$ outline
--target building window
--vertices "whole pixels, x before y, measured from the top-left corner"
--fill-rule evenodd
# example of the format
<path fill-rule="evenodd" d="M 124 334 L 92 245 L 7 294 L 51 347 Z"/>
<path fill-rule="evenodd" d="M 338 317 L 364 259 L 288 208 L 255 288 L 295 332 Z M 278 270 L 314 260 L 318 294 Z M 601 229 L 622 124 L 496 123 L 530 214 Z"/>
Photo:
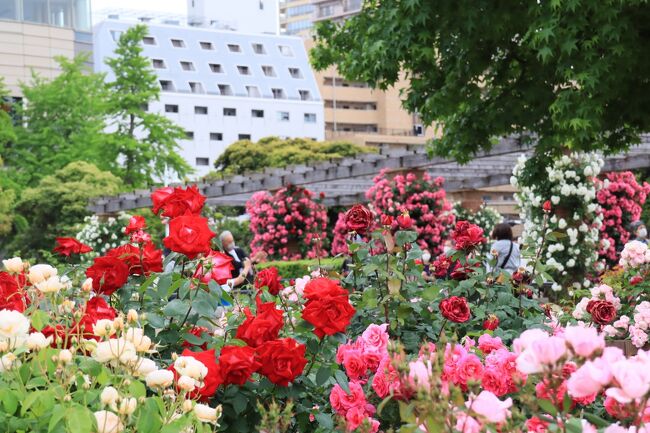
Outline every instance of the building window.
<path fill-rule="evenodd" d="M 254 43 L 252 44 L 254 52 L 257 54 L 266 54 L 266 51 L 263 44 L 258 43 Z"/>
<path fill-rule="evenodd" d="M 218 84 L 219 93 L 222 95 L 228 96 L 232 96 L 233 94 L 231 86 L 227 84 Z"/>
<path fill-rule="evenodd" d="M 211 141 L 222 141 L 223 139 L 223 134 L 219 132 L 211 132 L 209 137 Z"/>
<path fill-rule="evenodd" d="M 203 88 L 202 83 L 198 82 L 189 82 L 189 85 L 191 93 L 196 93 L 200 94 L 204 93 L 204 89 Z"/>
<path fill-rule="evenodd" d="M 159 82 L 162 90 L 165 91 L 174 91 L 175 89 L 172 81 L 168 80 L 160 80 Z"/>
<path fill-rule="evenodd" d="M 227 45 L 230 52 L 241 52 L 241 48 L 240 45 L 236 44 L 229 44 Z"/>
<path fill-rule="evenodd" d="M 212 72 L 215 73 L 223 73 L 223 69 L 221 64 L 210 63 L 209 66 Z"/>
<path fill-rule="evenodd" d="M 292 35 L 303 31 L 312 28 L 313 24 L 312 19 L 304 19 L 290 22 L 286 24 L 286 30 L 285 28 L 286 33 Z"/>
<path fill-rule="evenodd" d="M 270 66 L 264 65 L 261 67 L 265 76 L 272 77 L 276 77 L 276 74 L 274 69 L 273 66 Z"/>
<path fill-rule="evenodd" d="M 206 106 L 195 106 L 194 109 L 195 114 L 203 115 L 207 115 L 208 113 L 208 107 Z"/>
<path fill-rule="evenodd" d="M 300 99 L 304 101 L 308 101 L 312 100 L 312 99 L 310 91 L 306 90 L 300 90 L 298 91 L 299 93 Z"/>
<path fill-rule="evenodd" d="M 261 95 L 258 87 L 256 86 L 246 86 L 247 93 L 248 97 L 254 97 L 258 98 L 262 96 Z"/>
<path fill-rule="evenodd" d="M 252 109 L 251 112 L 251 116 L 254 118 L 264 118 L 264 110 L 254 109 Z"/>
<path fill-rule="evenodd" d="M 185 138 L 189 140 L 195 139 L 194 138 L 194 132 L 192 131 L 187 131 L 186 129 L 185 134 Z"/>
<path fill-rule="evenodd" d="M 300 79 L 304 77 L 303 76 L 300 69 L 299 68 L 291 67 L 289 68 L 289 72 L 292 78 Z"/>
<path fill-rule="evenodd" d="M 242 75 L 251 75 L 250 70 L 251 69 L 247 66 L 243 66 L 239 65 L 237 66 L 238 72 Z"/>
<path fill-rule="evenodd" d="M 165 112 L 168 113 L 178 113 L 179 111 L 179 107 L 178 105 L 170 104 L 165 104 Z"/>
<path fill-rule="evenodd" d="M 278 121 L 283 122 L 288 122 L 290 119 L 290 113 L 285 111 L 280 111 L 276 114 L 278 114 Z"/>
<path fill-rule="evenodd" d="M 249 134 L 238 134 L 238 140 L 251 140 L 251 135 Z"/>
<path fill-rule="evenodd" d="M 286 13 L 287 17 L 290 17 L 302 15 L 312 14 L 314 10 L 315 6 L 311 4 L 304 4 L 306 5 L 302 5 L 291 7 L 286 8 Z"/>
<path fill-rule="evenodd" d="M 164 69 L 166 68 L 164 60 L 160 59 L 152 59 L 152 65 L 154 69 Z"/>
<path fill-rule="evenodd" d="M 223 108 L 223 115 L 226 116 L 231 117 L 236 116 L 236 109 L 234 108 Z"/>
<path fill-rule="evenodd" d="M 183 40 L 177 39 L 171 39 L 172 46 L 176 48 L 183 48 L 185 47 L 185 43 Z"/>
<path fill-rule="evenodd" d="M 209 158 L 205 157 L 197 157 L 195 161 L 196 161 L 196 166 L 208 166 L 209 164 Z"/>
<path fill-rule="evenodd" d="M 284 89 L 278 88 L 272 88 L 272 92 L 274 100 L 275 99 L 286 99 L 286 95 L 284 91 Z"/>
<path fill-rule="evenodd" d="M 212 43 L 210 42 L 200 41 L 199 43 L 201 48 L 205 50 L 214 50 L 214 47 Z"/>
<path fill-rule="evenodd" d="M 278 45 L 279 52 L 284 56 L 291 57 L 293 56 L 293 53 L 290 47 L 285 45 Z"/>
<path fill-rule="evenodd" d="M 114 30 L 110 30 L 111 38 L 112 36 L 113 41 L 118 42 L 122 34 L 122 31 Z"/>
<path fill-rule="evenodd" d="M 180 63 L 182 70 L 187 71 L 194 71 L 195 69 L 193 63 L 189 61 L 180 61 Z"/>
<path fill-rule="evenodd" d="M 304 113 L 304 122 L 307 123 L 315 123 L 316 121 L 316 114 L 314 113 Z"/>
<path fill-rule="evenodd" d="M 145 36 L 143 39 L 143 44 L 148 45 L 156 45 L 156 42 L 154 37 L 150 36 Z"/>

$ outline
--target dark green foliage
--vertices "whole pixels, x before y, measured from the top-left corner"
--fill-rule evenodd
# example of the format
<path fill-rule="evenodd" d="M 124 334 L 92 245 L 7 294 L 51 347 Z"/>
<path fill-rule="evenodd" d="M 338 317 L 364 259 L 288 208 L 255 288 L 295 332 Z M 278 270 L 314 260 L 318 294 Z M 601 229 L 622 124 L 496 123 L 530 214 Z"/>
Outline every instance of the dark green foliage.
<path fill-rule="evenodd" d="M 216 159 L 215 166 L 222 175 L 229 175 L 260 171 L 267 167 L 282 167 L 293 164 L 302 164 L 336 158 L 354 156 L 360 153 L 375 152 L 372 148 L 345 142 L 318 142 L 313 140 L 301 138 L 281 139 L 277 137 L 267 137 L 261 139 L 256 143 L 249 140 L 241 140 L 234 143 L 227 148 L 225 152 Z"/>
<path fill-rule="evenodd" d="M 286 280 L 290 279 L 301 278 L 309 274 L 314 270 L 318 268 L 319 260 L 311 259 L 304 259 L 306 260 L 283 261 L 272 261 L 260 263 L 257 265 L 257 269 L 260 270 L 272 266 L 277 268 L 281 277 Z M 329 272 L 334 274 L 339 273 L 342 269 L 344 258 L 340 257 L 334 258 L 325 258 L 320 260 L 321 267 Z"/>
<path fill-rule="evenodd" d="M 432 149 L 435 154 L 466 162 L 478 151 L 491 149 L 497 137 L 513 134 L 532 134 L 538 138 L 538 153 L 560 154 L 564 149 L 618 151 L 639 140 L 638 134 L 650 130 L 650 81 L 647 76 L 650 63 L 647 48 L 650 37 L 650 9 L 644 0 L 598 1 L 577 0 L 538 2 L 525 1 L 495 2 L 490 1 L 368 0 L 360 14 L 340 23 L 324 22 L 318 26 L 316 48 L 311 52 L 313 64 L 320 70 L 334 64 L 347 79 L 363 81 L 383 89 L 396 83 L 403 72 L 411 83 L 404 93 L 406 107 L 421 116 L 427 125 L 437 122 L 444 124 L 442 137 L 433 141 Z"/>

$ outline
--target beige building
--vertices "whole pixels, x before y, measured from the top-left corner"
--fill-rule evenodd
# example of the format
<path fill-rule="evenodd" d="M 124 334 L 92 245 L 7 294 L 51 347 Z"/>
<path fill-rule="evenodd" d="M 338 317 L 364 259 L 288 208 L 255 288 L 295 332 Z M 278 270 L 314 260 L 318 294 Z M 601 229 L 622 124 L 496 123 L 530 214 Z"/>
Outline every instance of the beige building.
<path fill-rule="evenodd" d="M 53 78 L 59 71 L 54 56 L 63 56 L 71 58 L 81 52 L 92 51 L 92 40 L 90 10 L 90 0 L 1 0 L 0 5 L 0 74 L 12 97 L 21 98 L 20 82 L 30 82 L 33 72 L 45 78 Z"/>

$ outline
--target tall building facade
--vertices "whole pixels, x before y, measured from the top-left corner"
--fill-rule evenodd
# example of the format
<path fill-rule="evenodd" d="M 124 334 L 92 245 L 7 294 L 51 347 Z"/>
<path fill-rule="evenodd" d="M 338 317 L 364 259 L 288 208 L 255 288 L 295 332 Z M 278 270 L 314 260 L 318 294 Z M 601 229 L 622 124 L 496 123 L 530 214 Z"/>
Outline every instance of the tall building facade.
<path fill-rule="evenodd" d="M 181 141 L 181 154 L 194 169 L 197 177 L 207 174 L 213 167 L 214 161 L 230 144 L 241 139 L 258 140 L 266 136 L 301 137 L 324 140 L 323 104 L 317 84 L 308 62 L 306 50 L 301 38 L 262 34 L 247 34 L 238 32 L 194 27 L 148 23 L 149 35 L 143 42 L 144 54 L 151 59 L 152 67 L 157 74 L 162 92 L 159 100 L 148 107 L 150 111 L 160 112 L 185 129 L 187 138 Z M 107 80 L 113 80 L 104 59 L 112 56 L 120 34 L 135 23 L 118 20 L 106 20 L 94 27 L 94 60 L 96 70 L 108 73 Z"/>
<path fill-rule="evenodd" d="M 60 71 L 54 57 L 61 56 L 71 58 L 80 53 L 92 51 L 92 38 L 90 0 L 0 0 L 0 76 L 5 77 L 5 84 L 13 97 L 20 98 L 22 94 L 19 86 L 21 82 L 29 82 L 34 72 L 45 78 L 54 78 Z"/>
<path fill-rule="evenodd" d="M 280 0 L 279 7 L 280 34 L 292 35 L 309 36 L 313 25 L 313 17 L 316 7 L 311 0 Z"/>
<path fill-rule="evenodd" d="M 230 0 L 187 0 L 188 22 L 191 26 L 227 29 L 245 33 L 253 33 L 278 34 L 279 20 L 278 0 L 238 0 L 234 2 Z"/>
<path fill-rule="evenodd" d="M 312 0 L 312 3 L 315 7 L 315 11 L 313 19 L 316 22 L 325 20 L 340 21 L 344 20 L 349 17 L 356 14 L 361 11 L 363 0 Z"/>

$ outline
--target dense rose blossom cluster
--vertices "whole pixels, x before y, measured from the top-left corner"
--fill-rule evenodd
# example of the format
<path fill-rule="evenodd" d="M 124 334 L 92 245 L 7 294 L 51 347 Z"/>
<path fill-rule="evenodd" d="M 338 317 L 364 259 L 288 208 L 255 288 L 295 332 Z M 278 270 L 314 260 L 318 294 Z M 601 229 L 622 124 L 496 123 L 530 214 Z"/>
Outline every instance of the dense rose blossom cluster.
<path fill-rule="evenodd" d="M 614 293 L 613 288 L 605 284 L 590 288 L 590 297 L 584 297 L 576 306 L 572 314 L 575 319 L 584 320 L 589 313 L 591 321 L 599 325 L 607 325 L 615 319 L 617 311 L 621 309 L 621 301 Z"/>
<path fill-rule="evenodd" d="M 621 247 L 630 240 L 629 223 L 638 220 L 641 215 L 643 205 L 650 191 L 650 183 L 639 184 L 632 172 L 611 172 L 606 174 L 604 180 L 597 180 L 597 183 L 602 184 L 597 193 L 597 199 L 601 208 L 603 224 L 600 229 L 601 233 L 601 242 L 599 255 L 612 264 L 616 263 L 618 252 Z"/>
<path fill-rule="evenodd" d="M 250 228 L 254 235 L 251 245 L 252 254 L 262 251 L 266 252 L 272 258 L 285 260 L 290 259 L 314 258 L 318 255 L 323 256 L 327 254 L 321 243 L 326 239 L 327 215 L 325 208 L 316 200 L 312 192 L 307 189 L 294 186 L 290 186 L 279 190 L 273 195 L 267 192 L 259 192 L 254 194 L 246 204 L 246 211 L 250 216 Z"/>
<path fill-rule="evenodd" d="M 455 243 L 454 248 L 460 251 L 463 251 L 466 255 L 470 255 L 480 250 L 487 240 L 483 235 L 483 230 L 477 225 L 464 221 L 458 221 L 451 233 L 451 238 Z M 456 280 L 465 280 L 473 273 L 475 269 L 481 266 L 480 262 L 469 263 L 471 262 L 461 263 L 461 260 L 454 260 L 448 255 L 442 252 L 432 263 L 433 274 L 438 278 L 450 278 Z"/>
<path fill-rule="evenodd" d="M 452 204 L 446 200 L 446 193 L 442 186 L 445 180 L 441 177 L 433 179 L 426 172 L 420 177 L 413 173 L 391 177 L 387 172 L 383 171 L 373 179 L 374 184 L 366 193 L 366 197 L 382 221 L 386 217 L 392 217 L 391 226 L 392 230 L 407 229 L 406 225 L 412 225 L 418 234 L 418 242 L 421 248 L 428 248 L 434 255 L 442 252 L 442 243 L 448 234 L 448 228 L 453 226 L 455 219 L 452 209 Z"/>
<path fill-rule="evenodd" d="M 603 217 L 596 196 L 602 185 L 594 182 L 605 161 L 596 153 L 574 153 L 560 157 L 550 166 L 546 167 L 546 178 L 531 185 L 523 184 L 522 179 L 525 175 L 526 155 L 521 157 L 514 168 L 510 183 L 520 191 L 515 194 L 521 217 L 525 222 L 522 237 L 523 242 L 528 245 L 545 245 L 543 252 L 544 261 L 555 281 L 552 289 L 560 291 L 563 287 L 571 286 L 575 288 L 587 287 L 591 284 L 585 275 L 595 270 L 602 270 L 603 264 L 598 261 L 599 236 Z M 544 237 L 551 232 L 558 232 L 567 235 L 554 241 L 545 241 Z M 548 210 L 543 209 L 543 203 L 550 201 Z M 546 229 L 546 233 L 541 232 Z"/>
<path fill-rule="evenodd" d="M 637 268 L 646 264 L 650 263 L 650 250 L 645 243 L 638 241 L 631 241 L 626 243 L 620 256 L 619 265 L 625 268 Z"/>

